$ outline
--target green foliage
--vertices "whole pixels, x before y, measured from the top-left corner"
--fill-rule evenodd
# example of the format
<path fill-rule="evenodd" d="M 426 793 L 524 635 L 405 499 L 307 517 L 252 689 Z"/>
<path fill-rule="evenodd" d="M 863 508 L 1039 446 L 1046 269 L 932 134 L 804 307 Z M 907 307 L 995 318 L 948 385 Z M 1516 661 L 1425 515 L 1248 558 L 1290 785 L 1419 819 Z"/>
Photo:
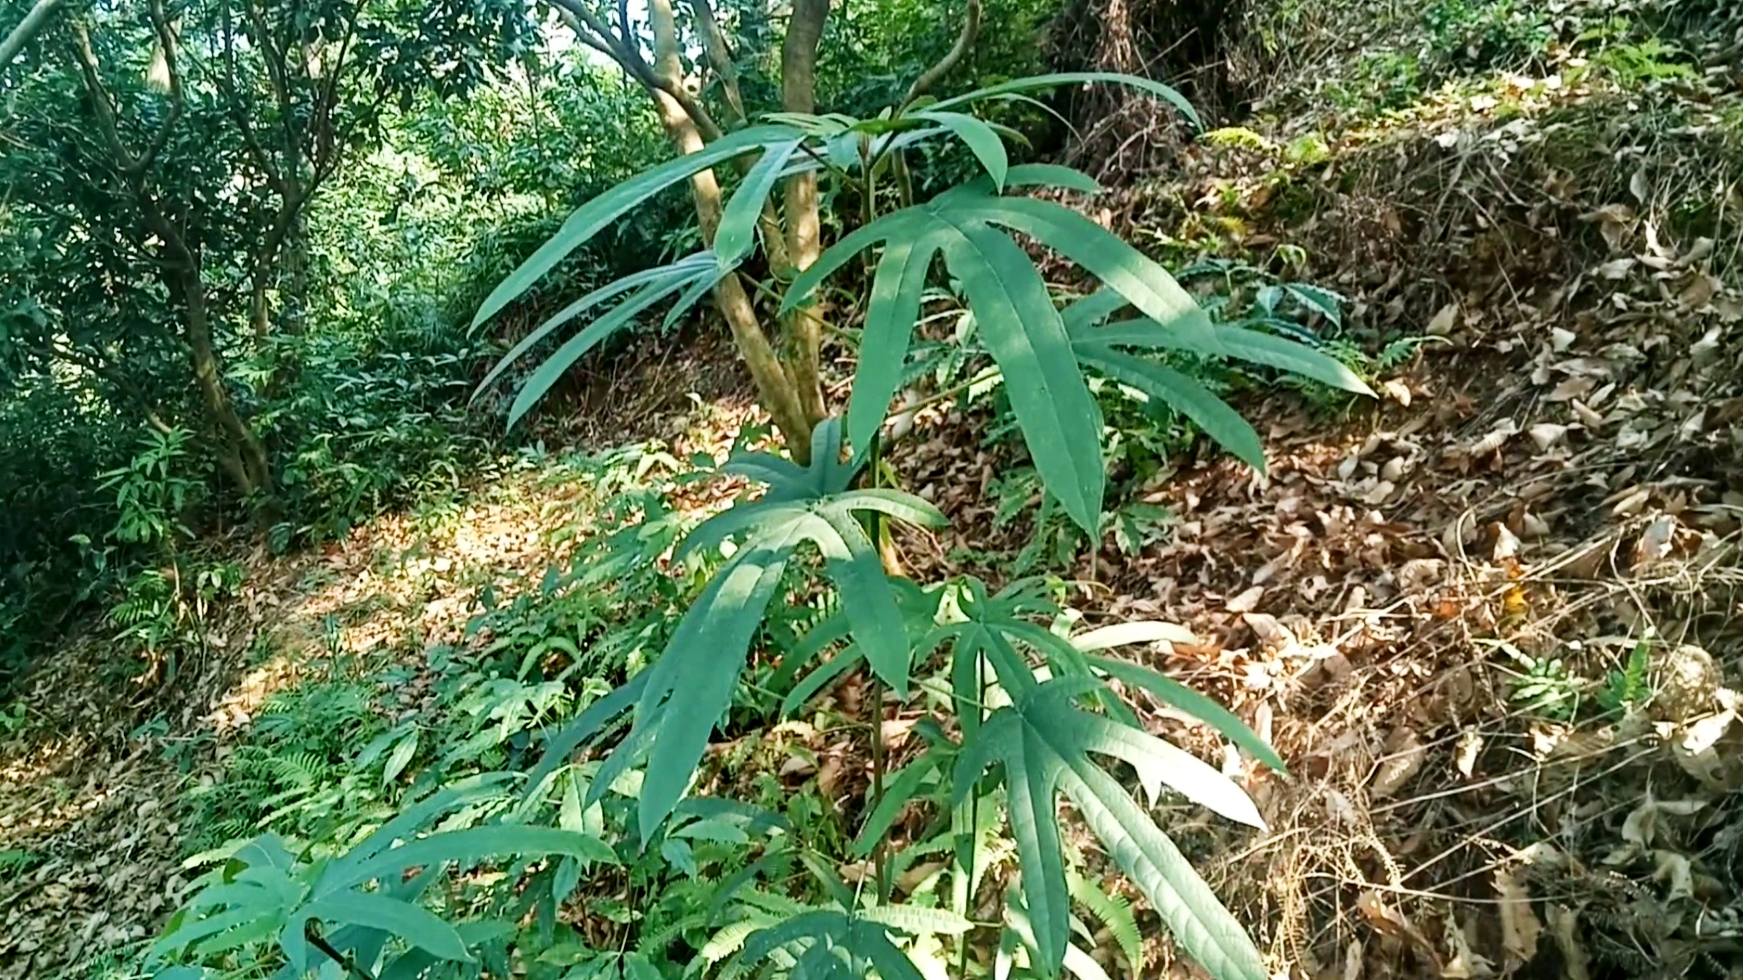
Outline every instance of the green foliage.
<path fill-rule="evenodd" d="M 572 253 L 642 203 L 695 173 L 753 153 L 757 156 L 725 205 L 710 249 L 595 290 L 543 323 L 485 378 L 488 385 L 557 328 L 601 303 L 627 296 L 560 347 L 525 381 L 510 412 L 511 424 L 525 414 L 573 362 L 652 305 L 675 295 L 680 312 L 752 256 L 762 207 L 783 173 L 819 169 L 870 188 L 895 149 L 941 138 L 961 141 L 987 173 L 922 203 L 902 204 L 844 236 L 784 289 L 783 315 L 804 308 L 832 275 L 864 255 L 872 273 L 846 433 L 856 457 L 843 464 L 841 422 L 816 422 L 807 467 L 765 453 L 737 457 L 726 469 L 766 485 L 762 498 L 741 502 L 692 531 L 674 560 L 729 544 L 724 561 L 684 613 L 658 661 L 588 709 L 551 741 L 531 781 L 540 787 L 573 751 L 598 739 L 633 707 L 629 731 L 594 775 L 583 808 L 637 773 L 635 837 L 650 843 L 683 801 L 714 728 L 722 729 L 750 647 L 775 598 L 794 587 L 796 545 L 812 541 L 841 600 L 768 680 L 789 712 L 858 665 L 906 700 L 914 667 L 941 645 L 949 648 L 947 707 L 963 733 L 960 748 L 944 738 L 891 785 L 895 800 L 912 800 L 928 776 L 950 776 L 953 812 L 994 797 L 980 787 L 982 770 L 997 763 L 1023 873 L 1021 930 L 1048 977 L 1068 962 L 1069 903 L 1055 799 L 1064 791 L 1191 954 L 1220 977 L 1264 976 L 1252 943 L 1141 807 L 1088 754 L 1110 754 L 1134 766 L 1153 799 L 1164 782 L 1229 816 L 1261 825 L 1250 799 L 1220 773 L 1139 729 L 1078 648 L 1026 618 L 1052 607 L 1024 586 L 991 597 L 975 580 L 948 592 L 891 586 L 871 535 L 890 517 L 925 526 L 943 521 L 930 504 L 888 491 L 852 489 L 861 459 L 875 454 L 889 404 L 911 372 L 908 361 L 933 266 L 943 265 L 973 327 L 965 333 L 990 357 L 1044 488 L 1080 529 L 1104 529 L 1104 422 L 1084 369 L 1179 413 L 1248 463 L 1264 466 L 1257 433 L 1193 377 L 1139 351 L 1256 365 L 1358 393 L 1369 389 L 1347 366 L 1282 333 L 1298 332 L 1292 315 L 1341 325 L 1341 298 L 1309 284 L 1271 283 L 1257 289 L 1245 318 L 1218 322 L 1157 264 L 1067 206 L 1006 192 L 1029 185 L 1093 193 L 1088 177 L 1061 167 L 1011 164 L 1001 131 L 959 108 L 1066 83 L 1116 81 L 1146 89 L 1192 112 L 1173 90 L 1143 80 L 1091 73 L 1023 79 L 949 99 L 886 110 L 873 119 L 784 113 L 642 173 L 586 203 L 479 307 L 475 326 L 499 314 Z M 869 962 L 885 976 L 920 974 L 882 928 L 862 927 L 854 901 L 837 899 L 842 909 L 797 908 L 713 948 L 732 973 L 784 952 L 776 967 L 800 975 L 860 970 Z M 1015 234 L 1062 252 L 1102 282 L 1105 288 L 1061 310 Z M 1206 719 L 1276 767 L 1276 756 L 1230 716 L 1162 677 L 1107 667 Z M 971 846 L 956 895 L 965 904 L 981 869 Z M 893 812 L 881 801 L 870 822 L 865 842 L 888 830 Z M 847 644 L 802 679 L 798 674 L 837 644 Z M 986 665 L 998 676 L 999 697 L 981 679 Z M 1021 649 L 1040 654 L 1047 666 L 1038 674 Z M 1138 316 L 1108 322 L 1129 306 Z"/>
<path fill-rule="evenodd" d="M 1650 678 L 1652 641 L 1649 635 L 1634 644 L 1623 667 L 1609 672 L 1596 697 L 1598 704 L 1609 714 L 1622 715 L 1645 704 L 1654 693 Z"/>
<path fill-rule="evenodd" d="M 295 976 L 328 961 L 369 971 L 412 970 L 415 976 L 437 961 L 468 963 L 477 959 L 474 949 L 496 932 L 491 922 L 476 922 L 464 931 L 428 910 L 421 901 L 451 862 L 460 870 L 499 857 L 563 855 L 588 865 L 616 861 L 611 849 L 596 837 L 573 831 L 497 822 L 445 829 L 419 837 L 431 824 L 479 798 L 476 792 L 442 792 L 407 809 L 343 853 L 332 857 L 293 849 L 279 836 L 267 834 L 243 846 L 200 880 L 196 895 L 173 917 L 151 953 L 154 959 L 215 956 L 269 940 L 276 943 Z M 404 952 L 390 952 L 390 937 L 405 943 Z"/>
<path fill-rule="evenodd" d="M 761 480 L 771 488 L 761 501 L 735 507 L 697 528 L 685 541 L 685 550 L 710 548 L 737 538 L 732 553 L 681 619 L 662 657 L 636 680 L 636 722 L 596 784 L 596 793 L 646 754 L 647 774 L 640 798 L 639 829 L 644 839 L 667 817 L 684 794 L 714 726 L 728 706 L 749 645 L 800 544 L 811 541 L 837 587 L 855 596 L 846 613 L 854 636 L 877 675 L 901 693 L 907 690 L 909 658 L 901 616 L 871 540 L 858 522 L 858 514 L 881 514 L 921 526 L 942 524 L 942 515 L 922 499 L 890 491 L 846 489 L 857 467 L 839 462 L 839 429 L 829 423 L 818 427 L 814 463 L 803 470 L 775 457 L 753 455 L 739 458 L 727 470 Z"/>
<path fill-rule="evenodd" d="M 1433 0 L 1423 8 L 1423 21 L 1429 33 L 1425 58 L 1450 70 L 1466 72 L 1521 68 L 1542 57 L 1553 34 L 1548 16 L 1537 5 L 1510 0 Z"/>

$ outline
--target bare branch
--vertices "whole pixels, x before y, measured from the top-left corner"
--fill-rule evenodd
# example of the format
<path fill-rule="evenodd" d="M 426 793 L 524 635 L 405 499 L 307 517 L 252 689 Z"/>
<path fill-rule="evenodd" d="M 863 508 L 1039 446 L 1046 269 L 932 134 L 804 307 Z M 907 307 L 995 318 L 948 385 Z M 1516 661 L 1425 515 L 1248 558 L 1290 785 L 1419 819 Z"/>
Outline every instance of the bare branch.
<path fill-rule="evenodd" d="M 0 43 L 0 70 L 4 70 L 18 54 L 47 24 L 63 0 L 38 0 L 20 23 Z"/>
<path fill-rule="evenodd" d="M 114 102 L 102 83 L 94 49 L 88 32 L 82 23 L 73 25 L 73 55 L 79 66 L 82 80 L 92 103 L 98 130 L 118 168 L 124 172 L 131 170 L 135 160 L 120 139 Z"/>
<path fill-rule="evenodd" d="M 170 111 L 154 136 L 146 151 L 135 164 L 142 172 L 150 167 L 167 143 L 183 111 L 184 100 L 175 33 L 165 14 L 162 0 L 152 0 L 150 7 L 151 18 L 163 57 L 169 85 Z"/>
<path fill-rule="evenodd" d="M 726 101 L 737 122 L 742 123 L 747 119 L 737 70 L 723 32 L 708 0 L 689 0 L 697 24 L 701 32 L 705 51 L 711 65 L 722 81 Z"/>
<path fill-rule="evenodd" d="M 570 27 L 575 30 L 577 22 L 593 34 L 592 39 L 577 29 L 577 39 L 612 58 L 624 71 L 651 92 L 665 94 L 691 118 L 705 140 L 713 140 L 722 135 L 723 130 L 701 103 L 683 87 L 681 79 L 653 69 L 642 55 L 631 34 L 626 4 L 619 4 L 619 18 L 622 34 L 615 32 L 584 4 L 576 0 L 551 0 Z"/>
<path fill-rule="evenodd" d="M 222 58 L 224 66 L 223 78 L 227 97 L 223 100 L 242 137 L 245 149 L 253 162 L 261 171 L 269 187 L 282 195 L 284 191 L 283 179 L 255 133 L 252 117 L 240 97 L 236 80 L 235 29 L 230 3 L 223 6 L 222 25 Z"/>
<path fill-rule="evenodd" d="M 971 49 L 977 39 L 981 24 L 981 0 L 968 0 L 964 21 L 956 42 L 940 61 L 914 81 L 901 106 L 906 109 L 955 69 Z"/>

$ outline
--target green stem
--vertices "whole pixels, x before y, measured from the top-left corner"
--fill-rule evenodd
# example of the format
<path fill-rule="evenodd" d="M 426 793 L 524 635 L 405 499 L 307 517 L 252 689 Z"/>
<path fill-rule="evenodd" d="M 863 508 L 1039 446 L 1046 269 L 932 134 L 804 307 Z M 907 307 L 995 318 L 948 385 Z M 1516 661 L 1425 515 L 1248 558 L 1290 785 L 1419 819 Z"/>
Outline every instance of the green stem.
<path fill-rule="evenodd" d="M 970 809 L 968 863 L 965 873 L 966 882 L 963 914 L 966 918 L 973 908 L 975 871 L 978 855 L 978 813 L 980 801 L 980 793 L 971 791 L 969 805 Z M 976 661 L 976 694 L 977 704 L 971 709 L 976 712 L 977 720 L 982 720 L 983 707 L 979 702 L 983 702 L 985 692 L 984 659 L 977 654 Z M 958 937 L 958 976 L 968 978 L 968 938 L 966 933 Z"/>
<path fill-rule="evenodd" d="M 872 681 L 873 718 L 872 733 L 872 812 L 882 803 L 887 756 L 882 733 L 883 709 L 883 684 L 874 674 Z M 891 896 L 890 868 L 888 857 L 888 831 L 878 839 L 872 854 L 876 875 L 879 905 L 887 903 Z"/>

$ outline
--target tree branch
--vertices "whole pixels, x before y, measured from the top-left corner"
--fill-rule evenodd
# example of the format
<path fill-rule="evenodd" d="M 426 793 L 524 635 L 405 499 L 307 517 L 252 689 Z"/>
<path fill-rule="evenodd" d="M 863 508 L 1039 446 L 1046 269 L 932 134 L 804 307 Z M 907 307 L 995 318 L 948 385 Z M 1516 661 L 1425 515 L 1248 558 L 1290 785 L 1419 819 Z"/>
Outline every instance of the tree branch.
<path fill-rule="evenodd" d="M 47 24 L 63 0 L 38 0 L 20 23 L 0 43 L 0 70 L 4 70 L 22 50 Z"/>
<path fill-rule="evenodd" d="M 981 24 L 981 0 L 968 0 L 964 21 L 956 42 L 940 61 L 916 79 L 908 91 L 901 108 L 905 110 L 954 70 L 972 48 L 977 39 Z"/>
<path fill-rule="evenodd" d="M 162 0 L 151 0 L 150 15 L 163 55 L 169 83 L 170 111 L 154 136 L 146 151 L 136 162 L 137 169 L 142 173 L 149 168 L 167 143 L 183 111 L 184 99 L 177 52 L 177 41 L 164 11 Z"/>
<path fill-rule="evenodd" d="M 88 32 L 83 24 L 75 23 L 72 30 L 73 36 L 72 52 L 79 66 L 82 80 L 92 103 L 98 130 L 118 168 L 124 172 L 131 171 L 134 160 L 120 139 L 114 103 L 102 83 L 93 46 Z"/>
<path fill-rule="evenodd" d="M 706 141 L 716 139 L 723 134 L 722 128 L 702 104 L 683 87 L 681 79 L 653 69 L 642 56 L 630 32 L 627 4 L 619 3 L 619 18 L 622 34 L 614 31 L 580 0 L 551 0 L 561 15 L 565 12 L 570 16 L 561 18 L 574 30 L 578 22 L 595 36 L 591 39 L 577 30 L 577 36 L 582 42 L 612 58 L 624 71 L 651 92 L 663 94 L 677 104 L 690 118 Z"/>
<path fill-rule="evenodd" d="M 733 114 L 735 121 L 743 125 L 747 120 L 737 69 L 724 35 L 708 0 L 690 0 L 691 8 L 703 40 L 704 50 L 712 67 L 721 80 L 726 102 Z"/>
<path fill-rule="evenodd" d="M 252 118 L 243 102 L 237 85 L 234 43 L 235 27 L 230 3 L 223 6 L 222 23 L 222 53 L 224 66 L 223 83 L 226 87 L 224 102 L 238 129 L 249 157 L 260 170 L 269 187 L 282 195 L 284 191 L 284 181 L 277 168 L 266 153 L 255 132 Z"/>

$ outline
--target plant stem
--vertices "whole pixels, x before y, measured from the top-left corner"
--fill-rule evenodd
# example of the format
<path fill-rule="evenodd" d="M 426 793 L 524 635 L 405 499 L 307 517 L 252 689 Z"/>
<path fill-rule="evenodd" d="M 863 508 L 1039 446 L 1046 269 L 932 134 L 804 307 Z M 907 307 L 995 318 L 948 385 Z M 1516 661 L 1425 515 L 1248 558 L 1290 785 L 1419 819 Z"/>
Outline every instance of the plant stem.
<path fill-rule="evenodd" d="M 350 975 L 358 980 L 376 980 L 373 974 L 355 962 L 353 958 L 335 949 L 320 934 L 312 921 L 305 927 L 305 935 L 310 943 L 334 961 L 342 965 Z"/>
<path fill-rule="evenodd" d="M 887 763 L 887 755 L 882 735 L 883 709 L 883 685 L 874 673 L 871 687 L 873 724 L 872 729 L 872 810 L 881 804 L 884 792 L 884 780 Z M 878 839 L 874 848 L 872 858 L 876 872 L 879 904 L 888 903 L 891 895 L 891 883 L 889 879 L 888 846 L 888 831 Z"/>
<path fill-rule="evenodd" d="M 969 830 L 968 867 L 964 869 L 966 882 L 964 908 L 961 913 L 966 917 L 973 907 L 975 872 L 978 854 L 978 813 L 980 801 L 980 793 L 971 791 L 969 804 L 970 810 Z M 984 659 L 977 654 L 976 667 L 976 703 L 971 709 L 976 712 L 977 721 L 981 720 L 985 696 Z M 968 940 L 966 933 L 958 937 L 958 957 L 959 963 L 958 976 L 967 978 Z"/>

